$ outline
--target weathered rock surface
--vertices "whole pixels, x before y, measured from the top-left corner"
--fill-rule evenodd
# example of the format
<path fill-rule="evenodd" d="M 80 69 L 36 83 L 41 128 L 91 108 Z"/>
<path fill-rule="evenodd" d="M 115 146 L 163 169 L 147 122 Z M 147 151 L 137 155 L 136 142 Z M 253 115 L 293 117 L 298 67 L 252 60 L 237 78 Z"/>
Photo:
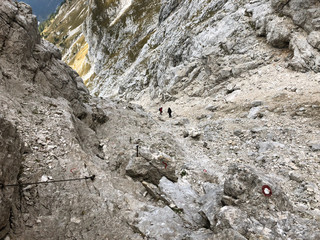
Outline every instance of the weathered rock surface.
<path fill-rule="evenodd" d="M 22 159 L 23 150 L 23 144 L 17 131 L 16 127 L 10 122 L 6 120 L 0 115 L 0 146 L 1 150 L 0 155 L 0 210 L 1 214 L 0 219 L 0 239 L 4 238 L 10 229 L 10 220 L 12 213 L 17 211 L 15 203 L 19 201 L 18 188 L 4 188 L 3 184 L 16 182 L 20 171 Z"/>
<path fill-rule="evenodd" d="M 31 10 L 27 5 L 9 0 L 0 2 L 1 40 L 0 63 L 0 106 L 1 124 L 0 181 L 4 186 L 1 190 L 1 227 L 0 238 L 13 239 L 55 239 L 59 238 L 68 239 L 102 239 L 139 239 L 130 227 L 126 226 L 120 230 L 114 227 L 122 222 L 121 217 L 113 217 L 110 209 L 119 199 L 119 195 L 124 195 L 115 191 L 108 196 L 108 204 L 104 204 L 107 198 L 97 190 L 104 184 L 105 155 L 101 141 L 98 137 L 99 127 L 108 122 L 106 107 L 102 110 L 100 102 L 90 97 L 87 90 L 78 74 L 60 60 L 61 55 L 58 49 L 50 43 L 41 40 L 37 30 L 37 22 L 35 16 L 31 14 Z M 44 185 L 26 185 L 19 187 L 5 186 L 11 184 L 75 178 L 89 176 L 93 174 L 97 176 L 94 184 L 90 179 L 85 180 Z M 121 185 L 121 181 L 113 179 L 114 183 Z M 111 110 L 116 108 L 110 102 Z M 95 170 L 95 165 L 99 165 L 99 170 Z M 26 145 L 22 151 L 22 143 Z M 133 193 L 137 189 L 132 187 Z"/>
<path fill-rule="evenodd" d="M 212 226 L 214 231 L 220 230 L 224 231 L 229 228 L 246 238 L 255 238 L 261 236 L 271 239 L 276 238 L 306 238 L 315 239 L 319 237 L 320 232 L 317 225 L 317 221 L 308 220 L 308 227 L 304 225 L 306 220 L 302 215 L 297 214 L 280 186 L 270 178 L 258 173 L 247 167 L 232 166 L 229 170 L 230 177 L 224 182 L 224 192 L 225 196 L 222 197 L 222 201 L 226 206 L 222 207 L 218 213 L 216 219 L 216 225 Z M 266 196 L 263 192 L 264 186 L 268 186 L 271 190 Z M 305 233 L 307 228 L 316 230 L 311 233 Z"/>
<path fill-rule="evenodd" d="M 162 154 L 155 156 L 148 151 L 142 149 L 139 153 L 141 157 L 136 156 L 130 159 L 129 163 L 126 167 L 126 174 L 131 177 L 146 181 L 158 185 L 161 178 L 164 176 L 173 181 L 177 181 L 178 177 L 176 175 L 175 170 L 175 162 L 168 156 L 162 153 Z"/>
<path fill-rule="evenodd" d="M 88 66 L 84 64 L 82 72 L 92 93 L 98 96 L 107 96 L 132 100 L 147 98 L 158 99 L 165 101 L 175 99 L 182 94 L 194 97 L 201 96 L 206 97 L 213 94 L 212 88 L 233 77 L 241 77 L 244 73 L 262 66 L 282 63 L 296 71 L 310 71 L 319 72 L 319 36 L 320 3 L 316 0 L 310 0 L 306 2 L 301 0 L 289 1 L 274 0 L 250 1 L 212 0 L 208 1 L 202 0 L 185 1 L 175 0 L 151 1 L 140 0 L 105 2 L 98 0 L 92 0 L 87 3 L 82 0 L 76 4 L 67 4 L 61 10 L 52 26 L 58 26 L 59 33 L 70 27 L 74 29 L 74 24 L 70 22 L 67 26 L 61 20 L 62 16 L 67 13 L 71 18 L 79 15 L 79 8 L 83 9 L 79 18 L 84 22 L 83 31 L 86 41 L 78 42 L 79 47 L 75 48 L 73 52 L 79 52 L 84 62 L 91 62 L 90 79 L 88 79 Z M 83 49 L 87 49 L 88 54 L 84 56 Z M 84 12 L 88 13 L 84 21 Z M 66 45 L 71 41 L 66 40 Z M 68 33 L 65 37 L 70 38 Z"/>
<path fill-rule="evenodd" d="M 199 208 L 199 204 L 196 203 L 199 197 L 197 193 L 192 189 L 191 185 L 187 182 L 183 182 L 173 183 L 164 177 L 160 181 L 159 187 L 161 191 L 165 196 L 165 198 L 169 198 L 168 202 L 172 202 L 181 212 L 182 218 L 190 224 L 196 227 L 205 227 L 207 223 L 205 219 L 199 214 L 200 209 Z"/>
<path fill-rule="evenodd" d="M 218 186 L 206 183 L 208 184 L 204 186 L 205 194 L 200 198 L 199 202 L 201 207 L 200 212 L 203 215 L 207 218 L 210 224 L 210 226 L 214 226 L 215 222 L 216 224 L 216 219 L 218 211 L 222 208 L 222 201 L 223 189 L 219 186 Z"/>
<path fill-rule="evenodd" d="M 168 239 L 184 239 L 187 234 L 186 229 L 182 227 L 184 224 L 182 220 L 173 210 L 166 206 L 163 208 L 153 209 L 147 212 L 139 214 L 138 221 L 140 222 L 136 226 L 139 230 L 146 238 L 163 240 Z"/>
<path fill-rule="evenodd" d="M 290 39 L 291 29 L 293 29 L 293 27 L 287 19 L 282 19 L 278 17 L 275 17 L 274 19 L 267 23 L 266 29 L 267 37 L 266 35 L 267 41 L 268 43 L 275 47 L 279 48 L 283 48 L 288 46 Z"/>
<path fill-rule="evenodd" d="M 1 193 L 1 236 L 10 239 L 263 239 L 319 239 L 320 203 L 319 132 L 320 101 L 318 93 L 320 78 L 315 72 L 294 72 L 286 67 L 285 61 L 292 61 L 288 50 L 269 47 L 267 40 L 278 46 L 287 42 L 298 49 L 297 63 L 312 70 L 316 55 L 312 55 L 317 43 L 313 32 L 318 30 L 308 19 L 303 24 L 296 15 L 295 0 L 283 6 L 284 1 L 210 1 L 205 6 L 203 1 L 165 1 L 161 3 L 137 1 L 131 6 L 128 1 L 121 1 L 121 7 L 91 21 L 100 23 L 90 30 L 99 32 L 93 40 L 97 48 L 104 42 L 110 43 L 96 53 L 97 57 L 117 44 L 119 61 L 109 70 L 113 79 L 124 79 L 121 71 L 127 69 L 123 86 L 119 88 L 123 98 L 134 98 L 141 89 L 155 89 L 154 96 L 166 88 L 161 94 L 167 102 L 151 102 L 147 92 L 141 94 L 141 106 L 131 103 L 91 97 L 79 76 L 61 61 L 59 50 L 36 36 L 36 23 L 28 7 L 21 3 L 5 0 L 0 3 L 1 38 L 0 67 L 0 115 L 15 140 L 11 141 L 1 127 L 1 139 L 7 147 L 24 145 L 21 154 L 16 151 L 9 158 L 18 164 L 21 155 L 21 168 L 17 165 L 5 173 L 1 172 L 0 180 L 7 184 L 78 178 L 95 175 L 95 179 L 23 186 L 17 191 L 5 186 Z M 127 30 L 145 17 L 144 11 L 136 19 L 124 18 L 121 11 L 124 6 L 128 7 L 124 12 L 132 15 L 137 10 L 151 10 L 143 29 L 135 29 L 134 44 L 127 46 L 132 53 L 130 63 L 120 60 L 127 50 L 121 46 L 121 37 L 115 39 L 107 34 L 104 29 Z M 289 35 L 281 35 L 273 21 L 290 21 L 295 15 Z M 92 17 L 102 9 L 101 1 L 88 1 Z M 159 105 L 172 108 L 174 114 L 172 118 L 158 113 Z M 149 83 L 144 77 L 143 86 L 137 84 L 142 74 L 152 74 Z M 260 108 L 256 117 L 248 118 L 249 109 Z M 310 0 L 303 9 L 312 9 L 318 3 Z M 293 45 L 295 38 L 312 46 Z M 143 32 L 150 31 L 150 38 L 143 40 Z M 263 185 L 268 185 L 272 192 L 262 191 Z M 136 51 L 140 42 L 143 47 L 138 56 Z M 118 82 L 109 81 L 116 91 Z M 161 24 L 157 20 L 162 7 Z M 6 166 L 1 154 L 0 166 Z M 151 72 L 144 72 L 144 62 Z M 202 79 L 207 79 L 211 85 L 205 85 Z M 296 29 L 297 21 L 302 25 L 301 29 Z M 315 11 L 310 13 L 314 23 Z M 148 54 L 150 49 L 158 54 Z M 140 154 L 136 158 L 136 146 Z M 9 173 L 14 179 L 6 179 Z M 256 34 L 267 38 L 257 38 Z M 106 41 L 100 41 L 103 35 Z"/>

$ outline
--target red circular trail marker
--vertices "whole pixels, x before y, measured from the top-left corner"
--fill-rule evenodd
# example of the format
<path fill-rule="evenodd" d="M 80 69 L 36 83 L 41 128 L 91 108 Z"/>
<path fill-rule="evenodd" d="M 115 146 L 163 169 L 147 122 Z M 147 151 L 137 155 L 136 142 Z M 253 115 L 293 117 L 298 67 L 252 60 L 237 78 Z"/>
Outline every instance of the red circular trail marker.
<path fill-rule="evenodd" d="M 272 191 L 270 187 L 267 185 L 263 185 L 262 188 L 262 192 L 266 197 L 270 197 L 272 195 Z"/>
<path fill-rule="evenodd" d="M 206 173 L 208 171 L 206 169 L 202 169 L 204 170 L 202 171 Z"/>

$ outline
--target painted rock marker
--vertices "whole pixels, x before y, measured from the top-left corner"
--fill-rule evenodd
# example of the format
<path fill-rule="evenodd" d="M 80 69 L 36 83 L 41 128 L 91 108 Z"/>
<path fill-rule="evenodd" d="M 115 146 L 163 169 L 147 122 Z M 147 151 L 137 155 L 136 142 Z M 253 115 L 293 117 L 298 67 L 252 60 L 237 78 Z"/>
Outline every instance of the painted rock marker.
<path fill-rule="evenodd" d="M 272 191 L 270 187 L 267 185 L 263 185 L 262 188 L 262 192 L 266 197 L 270 197 L 272 195 Z"/>
<path fill-rule="evenodd" d="M 167 167 L 167 163 L 165 163 L 164 161 L 162 162 L 165 166 L 165 170 Z"/>

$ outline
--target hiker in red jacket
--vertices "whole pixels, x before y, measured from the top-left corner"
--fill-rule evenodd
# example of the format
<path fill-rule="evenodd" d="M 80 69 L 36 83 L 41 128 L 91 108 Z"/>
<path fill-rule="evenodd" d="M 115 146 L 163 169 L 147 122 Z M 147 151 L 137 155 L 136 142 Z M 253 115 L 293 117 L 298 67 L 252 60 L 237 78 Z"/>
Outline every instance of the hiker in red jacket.
<path fill-rule="evenodd" d="M 162 115 L 163 109 L 161 106 L 160 109 L 159 107 L 160 115 Z"/>

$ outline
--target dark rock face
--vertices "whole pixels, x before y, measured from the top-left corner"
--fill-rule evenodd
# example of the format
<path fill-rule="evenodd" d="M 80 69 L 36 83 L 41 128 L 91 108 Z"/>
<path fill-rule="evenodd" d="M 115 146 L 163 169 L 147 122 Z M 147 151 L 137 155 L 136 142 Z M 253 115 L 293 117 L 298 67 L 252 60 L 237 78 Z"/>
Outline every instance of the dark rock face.
<path fill-rule="evenodd" d="M 319 1 L 315 0 L 309 0 L 305 1 L 299 0 L 291 0 L 287 1 L 277 0 L 273 0 L 272 5 L 278 12 L 290 17 L 296 25 L 300 26 L 304 29 L 309 33 L 314 30 L 320 30 L 320 25 L 319 21 L 320 13 L 319 7 L 320 5 Z"/>
<path fill-rule="evenodd" d="M 21 166 L 23 147 L 21 140 L 16 128 L 10 122 L 6 120 L 0 115 L 0 178 L 0 184 L 13 184 L 17 183 L 17 179 Z M 16 202 L 19 198 L 18 193 L 18 187 L 4 187 L 0 185 L 0 240 L 9 232 L 10 226 L 10 219 L 12 212 Z"/>
<path fill-rule="evenodd" d="M 160 11 L 159 16 L 159 24 L 165 20 L 174 10 L 179 4 L 182 1 L 180 0 L 172 0 L 168 1 L 164 4 L 163 5 Z"/>
<path fill-rule="evenodd" d="M 15 4 L 8 0 L 6 0 L 1 3 L 0 7 L 1 17 L 1 28 L 0 37 L 1 55 L 6 55 L 8 62 L 12 63 L 16 63 L 20 60 L 25 60 L 32 55 L 32 52 L 36 44 L 40 44 L 40 37 L 37 31 L 37 21 L 35 16 L 31 14 L 32 10 L 29 6 L 23 3 Z"/>

